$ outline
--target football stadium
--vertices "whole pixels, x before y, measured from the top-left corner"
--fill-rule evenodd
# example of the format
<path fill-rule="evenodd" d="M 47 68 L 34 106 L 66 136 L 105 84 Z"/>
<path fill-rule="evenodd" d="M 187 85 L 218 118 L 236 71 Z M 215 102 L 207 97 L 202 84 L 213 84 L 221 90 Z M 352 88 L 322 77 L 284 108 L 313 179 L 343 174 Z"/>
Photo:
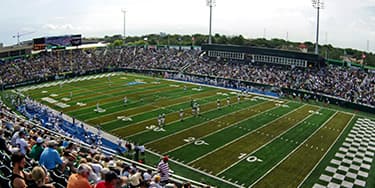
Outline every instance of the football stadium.
<path fill-rule="evenodd" d="M 18 45 L 0 48 L 1 107 L 0 116 L 0 188 L 37 187 L 75 188 L 104 187 L 144 187 L 148 188 L 171 187 L 258 187 L 262 188 L 277 187 L 375 187 L 375 70 L 372 53 L 352 50 L 345 53 L 353 53 L 350 60 L 328 58 L 318 47 L 328 50 L 327 46 L 318 46 L 318 37 L 315 44 L 284 42 L 283 47 L 271 47 L 272 39 L 265 45 L 255 45 L 256 41 L 238 43 L 239 37 L 233 37 L 225 43 L 220 40 L 220 35 L 211 36 L 212 9 L 216 3 L 212 0 L 207 0 L 210 11 L 210 35 L 171 35 L 163 33 L 147 35 L 140 37 L 125 36 L 125 22 L 123 35 L 103 38 L 86 38 L 81 34 L 66 34 L 50 36 L 38 36 L 28 41 L 20 42 L 19 38 L 29 33 L 17 33 Z M 323 1 L 315 0 L 312 5 L 318 12 L 319 25 L 319 9 L 323 9 Z"/>

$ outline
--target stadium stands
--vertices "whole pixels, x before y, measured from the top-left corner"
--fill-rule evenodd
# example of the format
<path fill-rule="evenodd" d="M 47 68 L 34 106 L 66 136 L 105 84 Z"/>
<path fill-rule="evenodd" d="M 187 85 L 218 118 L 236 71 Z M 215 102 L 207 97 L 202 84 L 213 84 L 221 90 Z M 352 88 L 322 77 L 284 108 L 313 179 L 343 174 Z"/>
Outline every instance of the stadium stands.
<path fill-rule="evenodd" d="M 225 61 L 221 59 L 210 59 L 200 56 L 201 52 L 198 50 L 181 50 L 161 48 L 162 49 L 137 47 L 114 48 L 104 48 L 93 50 L 78 50 L 47 52 L 25 59 L 9 60 L 0 66 L 0 72 L 1 78 L 6 87 L 12 87 L 22 82 L 33 83 L 44 81 L 50 79 L 57 79 L 59 74 L 67 73 L 80 74 L 85 74 L 89 72 L 100 72 L 122 68 L 137 70 L 157 70 L 181 72 L 188 74 L 194 74 L 202 76 L 210 76 L 267 85 L 279 88 L 284 88 L 303 91 L 335 97 L 341 100 L 364 105 L 375 106 L 375 100 L 374 95 L 375 77 L 373 73 L 357 69 L 350 69 L 342 67 L 330 66 L 319 68 L 305 68 L 256 62 L 252 63 L 248 63 L 227 59 Z"/>
<path fill-rule="evenodd" d="M 35 119 L 30 121 L 14 113 L 0 101 L 0 140 L 5 141 L 5 147 L 0 148 L 0 187 L 5 188 L 18 187 L 14 185 L 24 181 L 18 178 L 20 175 L 24 177 L 29 187 L 54 187 L 58 188 L 69 187 L 69 183 L 74 180 L 69 179 L 70 176 L 81 172 L 82 166 L 86 164 L 89 167 L 87 179 L 90 185 L 95 185 L 103 181 L 111 174 L 115 179 L 112 183 L 114 187 L 135 187 L 132 182 L 139 182 L 139 185 L 154 187 L 160 187 L 160 178 L 157 174 L 157 169 L 125 158 L 120 156 L 114 151 L 109 149 L 113 145 L 108 145 L 110 141 L 104 142 L 102 147 L 94 151 L 89 145 L 78 139 L 79 134 L 72 135 L 71 132 L 65 132 L 61 126 L 65 122 L 60 122 L 54 127 L 48 127 L 46 123 L 42 124 L 36 123 Z M 30 153 L 38 146 L 44 148 L 42 153 L 38 153 L 42 157 L 44 152 L 56 151 L 63 162 L 59 165 L 48 169 L 44 166 L 41 166 L 43 159 L 38 161 L 30 157 Z M 28 152 L 24 155 L 20 153 L 20 145 L 11 146 L 11 142 L 12 138 L 20 139 L 19 137 L 20 131 L 28 136 L 24 137 L 28 144 Z M 181 187 L 189 179 L 173 175 L 170 185 Z M 37 108 L 29 101 L 26 101 L 29 107 Z M 195 186 L 202 186 L 204 185 L 195 181 Z M 34 114 L 34 118 L 41 114 Z M 18 170 L 22 168 L 23 173 Z M 132 177 L 136 172 L 137 176 Z M 52 119 L 53 115 L 48 117 Z"/>
<path fill-rule="evenodd" d="M 21 83 L 34 83 L 46 81 L 51 79 L 59 79 L 61 74 L 81 75 L 90 72 L 94 73 L 121 69 L 170 71 L 171 75 L 163 75 L 169 78 L 190 80 L 228 87 L 242 88 L 241 81 L 278 88 L 285 88 L 323 94 L 339 98 L 343 100 L 365 105 L 375 106 L 375 74 L 361 70 L 330 66 L 319 68 L 301 68 L 256 62 L 248 63 L 233 60 L 210 59 L 202 55 L 201 51 L 197 50 L 158 49 L 152 48 L 126 47 L 128 48 L 106 48 L 64 51 L 46 52 L 27 58 L 7 60 L 0 66 L 1 79 L 6 87 L 13 87 Z M 102 172 L 112 171 L 125 178 L 121 179 L 124 185 L 129 185 L 138 175 L 137 170 L 144 176 L 146 169 L 157 169 L 137 163 L 136 169 L 131 163 L 133 162 L 119 156 L 128 150 L 124 147 L 119 145 L 97 133 L 93 132 L 77 122 L 73 123 L 58 112 L 52 110 L 28 98 L 23 101 L 17 98 L 12 98 L 13 103 L 23 115 L 27 117 L 30 121 L 17 116 L 9 109 L 2 105 L 1 110 L 1 124 L 4 139 L 6 143 L 5 147 L 0 146 L 0 183 L 1 187 L 11 187 L 10 177 L 13 175 L 11 155 L 19 150 L 18 145 L 12 146 L 7 142 L 13 138 L 17 139 L 19 132 L 23 132 L 27 135 L 26 140 L 28 144 L 25 167 L 24 172 L 32 172 L 34 167 L 40 166 L 38 161 L 31 159 L 29 155 L 32 146 L 42 142 L 56 149 L 63 162 L 59 167 L 47 170 L 43 173 L 49 174 L 51 181 L 42 183 L 53 183 L 54 187 L 66 187 L 69 183 L 69 177 L 73 174 L 79 172 L 79 164 L 89 164 L 91 174 L 87 177 L 90 183 L 95 184 L 105 179 Z M 140 181 L 141 184 L 153 184 L 156 188 L 161 178 L 151 171 L 152 178 L 143 178 L 147 181 Z M 254 92 L 264 92 L 261 87 L 247 88 Z M 57 141 L 58 145 L 54 145 L 52 141 Z M 271 92 L 265 93 L 271 95 L 276 94 Z M 99 147 L 90 147 L 94 145 Z"/>

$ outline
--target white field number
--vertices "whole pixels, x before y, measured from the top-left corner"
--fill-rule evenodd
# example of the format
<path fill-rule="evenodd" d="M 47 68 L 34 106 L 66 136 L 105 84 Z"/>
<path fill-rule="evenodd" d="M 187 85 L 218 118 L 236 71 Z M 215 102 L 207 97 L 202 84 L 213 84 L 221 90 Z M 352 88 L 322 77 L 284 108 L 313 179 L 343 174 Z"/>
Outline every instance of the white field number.
<path fill-rule="evenodd" d="M 146 126 L 146 129 L 155 131 L 156 132 L 163 132 L 166 130 L 162 128 L 160 128 L 154 125 L 149 125 L 151 126 Z"/>
<path fill-rule="evenodd" d="M 256 156 L 250 156 L 246 158 L 246 161 L 253 163 L 254 162 L 262 162 L 262 160 L 257 158 Z M 243 159 L 248 155 L 245 153 L 240 153 L 240 157 L 239 155 L 238 159 Z"/>
<path fill-rule="evenodd" d="M 186 141 L 184 142 L 190 143 L 194 142 L 195 145 L 210 145 L 208 143 L 202 140 L 197 139 L 194 137 L 189 137 L 183 140 Z"/>

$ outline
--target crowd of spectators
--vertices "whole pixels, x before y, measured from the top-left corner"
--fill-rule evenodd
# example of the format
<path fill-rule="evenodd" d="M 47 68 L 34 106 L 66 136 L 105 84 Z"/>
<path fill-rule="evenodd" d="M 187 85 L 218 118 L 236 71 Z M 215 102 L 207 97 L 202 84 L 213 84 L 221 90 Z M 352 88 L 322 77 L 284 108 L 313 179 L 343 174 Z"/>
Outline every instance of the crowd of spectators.
<path fill-rule="evenodd" d="M 7 61 L 0 65 L 0 73 L 2 81 L 6 84 L 11 84 L 28 80 L 42 80 L 49 76 L 54 76 L 59 73 L 68 72 L 83 74 L 88 71 L 95 71 L 111 68 L 125 68 L 142 70 L 157 69 L 177 71 L 182 71 L 188 73 L 226 78 L 237 79 L 279 87 L 301 90 L 305 90 L 337 97 L 347 101 L 375 106 L 375 77 L 374 73 L 364 71 L 360 69 L 354 69 L 334 66 L 330 66 L 319 68 L 302 68 L 286 66 L 280 66 L 273 64 L 234 62 L 225 62 L 221 60 L 210 60 L 201 57 L 201 52 L 198 50 L 180 50 L 172 48 L 170 49 L 163 48 L 159 49 L 153 48 L 128 47 L 126 48 L 105 48 L 50 52 L 27 58 Z"/>
<path fill-rule="evenodd" d="M 230 62 L 224 63 L 221 61 L 201 61 L 191 65 L 186 71 L 193 74 L 214 76 L 223 78 L 238 79 L 255 83 L 264 84 L 281 88 L 287 88 L 299 90 L 304 90 L 333 96 L 341 98 L 347 101 L 375 106 L 375 73 L 369 73 L 359 69 L 350 69 L 334 66 L 329 66 L 318 69 L 314 68 L 307 69 L 303 68 L 261 64 L 257 63 L 252 63 Z"/>
<path fill-rule="evenodd" d="M 88 71 L 97 71 L 114 68 L 125 68 L 141 70 L 156 69 L 178 71 L 185 73 L 223 78 L 246 81 L 273 86 L 320 93 L 341 98 L 348 101 L 375 106 L 375 74 L 358 69 L 351 69 L 334 66 L 330 66 L 319 68 L 304 68 L 280 66 L 273 64 L 250 63 L 225 61 L 217 59 L 210 60 L 201 56 L 200 50 L 184 50 L 129 47 L 112 49 L 107 48 L 49 52 L 36 55 L 31 57 L 5 61 L 0 66 L 1 83 L 10 84 L 31 80 L 43 80 L 49 77 L 68 72 L 79 74 L 84 74 Z M 95 187 L 99 188 L 116 187 L 175 187 L 168 183 L 169 177 L 168 157 L 163 157 L 157 167 L 157 171 L 142 171 L 135 165 L 130 165 L 112 155 L 107 155 L 95 149 L 85 147 L 77 140 L 61 136 L 65 132 L 54 125 L 56 132 L 50 132 L 45 129 L 41 129 L 27 120 L 7 115 L 13 113 L 0 102 L 0 187 L 66 187 L 70 188 L 83 187 Z M 187 183 L 184 187 L 191 187 Z"/>
<path fill-rule="evenodd" d="M 109 188 L 142 187 L 148 188 L 177 187 L 175 183 L 170 182 L 169 175 L 168 156 L 161 159 L 155 170 L 141 170 L 135 163 L 130 164 L 122 160 L 116 155 L 107 155 L 97 150 L 92 150 L 88 147 L 59 133 L 41 127 L 33 122 L 16 115 L 0 101 L 0 187 L 5 188 L 9 187 L 18 188 L 61 188 L 65 187 L 70 188 Z M 190 183 L 186 183 L 181 187 L 190 187 Z"/>

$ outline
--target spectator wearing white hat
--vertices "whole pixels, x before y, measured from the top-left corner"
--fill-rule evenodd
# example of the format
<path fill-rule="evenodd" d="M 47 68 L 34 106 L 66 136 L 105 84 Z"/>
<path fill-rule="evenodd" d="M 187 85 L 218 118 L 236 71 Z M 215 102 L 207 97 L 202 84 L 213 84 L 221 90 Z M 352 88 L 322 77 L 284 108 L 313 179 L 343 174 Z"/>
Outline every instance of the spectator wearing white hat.
<path fill-rule="evenodd" d="M 44 149 L 43 142 L 44 144 L 44 139 L 42 137 L 38 137 L 36 140 L 36 144 L 34 144 L 32 148 L 30 153 L 30 157 L 36 161 L 39 161 L 40 157 L 40 156 L 42 153 Z"/>

